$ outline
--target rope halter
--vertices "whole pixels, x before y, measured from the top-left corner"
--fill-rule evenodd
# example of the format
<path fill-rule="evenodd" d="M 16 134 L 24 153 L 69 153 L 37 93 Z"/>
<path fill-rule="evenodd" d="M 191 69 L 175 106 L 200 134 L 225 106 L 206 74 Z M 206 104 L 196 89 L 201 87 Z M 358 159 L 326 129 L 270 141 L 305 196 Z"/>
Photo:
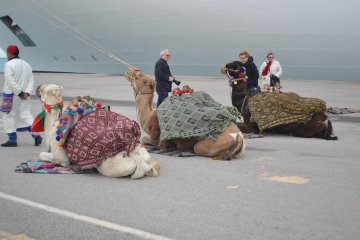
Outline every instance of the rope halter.
<path fill-rule="evenodd" d="M 156 84 L 154 80 L 150 79 L 152 81 L 146 81 L 144 84 L 144 79 L 143 79 L 146 75 L 142 73 L 139 69 L 135 68 L 125 73 L 125 76 L 130 83 L 133 88 L 135 92 L 135 98 L 139 93 L 140 95 L 147 94 L 153 94 L 154 92 L 154 88 L 150 89 L 152 90 L 147 90 L 148 86 L 155 86 L 155 84 Z M 139 89 L 138 85 L 142 85 L 143 86 L 142 89 Z"/>

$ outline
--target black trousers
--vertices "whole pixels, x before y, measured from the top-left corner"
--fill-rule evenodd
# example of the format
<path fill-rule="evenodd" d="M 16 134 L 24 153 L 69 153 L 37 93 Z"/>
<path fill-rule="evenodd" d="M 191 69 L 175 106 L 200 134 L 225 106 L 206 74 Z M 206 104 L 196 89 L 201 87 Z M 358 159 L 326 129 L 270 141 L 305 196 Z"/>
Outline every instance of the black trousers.
<path fill-rule="evenodd" d="M 168 97 L 168 92 L 157 92 L 158 96 L 157 107 Z"/>

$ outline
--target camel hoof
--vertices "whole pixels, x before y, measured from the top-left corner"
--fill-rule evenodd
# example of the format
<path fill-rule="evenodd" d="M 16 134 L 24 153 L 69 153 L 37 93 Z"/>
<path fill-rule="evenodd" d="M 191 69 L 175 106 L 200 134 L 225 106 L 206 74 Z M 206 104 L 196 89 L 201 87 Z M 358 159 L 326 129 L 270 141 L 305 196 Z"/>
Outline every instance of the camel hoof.
<path fill-rule="evenodd" d="M 330 136 L 325 140 L 338 140 L 338 137 L 336 136 Z"/>
<path fill-rule="evenodd" d="M 152 167 L 151 170 L 145 173 L 146 176 L 149 176 L 154 177 L 159 176 L 160 172 L 160 165 L 157 161 L 153 160 L 150 160 L 149 164 L 153 166 Z"/>

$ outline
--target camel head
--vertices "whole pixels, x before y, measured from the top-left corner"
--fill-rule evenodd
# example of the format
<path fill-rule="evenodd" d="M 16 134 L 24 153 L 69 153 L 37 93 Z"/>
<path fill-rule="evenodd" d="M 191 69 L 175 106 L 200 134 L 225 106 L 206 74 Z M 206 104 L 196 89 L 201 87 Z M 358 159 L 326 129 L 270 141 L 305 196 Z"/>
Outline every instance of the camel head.
<path fill-rule="evenodd" d="M 232 79 L 230 78 L 229 82 L 233 92 L 235 92 L 240 95 L 247 95 L 247 84 L 246 80 L 242 79 Z"/>
<path fill-rule="evenodd" d="M 54 105 L 60 102 L 62 102 L 62 94 L 63 88 L 58 86 L 54 84 L 43 84 L 39 86 L 38 86 L 36 90 L 36 95 L 41 98 L 41 101 L 49 105 Z"/>
<path fill-rule="evenodd" d="M 88 96 L 82 96 L 84 97 L 78 96 L 74 98 L 74 99 L 70 101 L 69 107 L 72 111 L 76 112 L 77 110 L 77 108 L 81 108 L 82 110 L 86 110 L 90 108 L 94 108 L 95 106 L 95 100 L 93 97 L 86 95 Z"/>
<path fill-rule="evenodd" d="M 125 73 L 125 78 L 129 81 L 133 88 L 135 95 L 140 94 L 151 94 L 154 92 L 156 83 L 155 80 L 150 77 L 150 76 L 143 73 L 138 69 L 134 69 Z"/>
<path fill-rule="evenodd" d="M 86 109 L 90 107 L 94 107 L 95 105 L 95 99 L 91 96 L 90 96 L 86 95 L 88 96 L 83 96 L 81 104 L 81 108 L 84 109 Z"/>
<path fill-rule="evenodd" d="M 231 63 L 226 65 L 220 68 L 220 72 L 228 77 L 229 81 L 229 84 L 232 89 L 232 93 L 238 96 L 245 96 L 248 94 L 247 90 L 246 69 L 240 65 L 236 62 Z"/>

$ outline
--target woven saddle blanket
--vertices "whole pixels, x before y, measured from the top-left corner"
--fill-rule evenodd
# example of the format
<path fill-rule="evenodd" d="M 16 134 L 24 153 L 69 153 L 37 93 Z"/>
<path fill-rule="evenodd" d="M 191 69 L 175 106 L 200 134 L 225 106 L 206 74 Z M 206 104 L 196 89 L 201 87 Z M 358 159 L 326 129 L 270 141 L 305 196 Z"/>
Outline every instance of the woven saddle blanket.
<path fill-rule="evenodd" d="M 160 130 L 160 141 L 164 141 L 177 138 L 209 137 L 215 140 L 224 129 L 232 122 L 236 122 L 236 119 L 241 116 L 237 109 L 233 107 L 224 106 L 217 102 L 208 94 L 202 91 L 198 91 L 191 94 L 187 94 L 179 96 L 172 96 L 165 99 L 157 110 L 157 114 Z"/>
<path fill-rule="evenodd" d="M 311 115 L 315 113 L 324 113 L 326 110 L 326 102 L 320 99 L 314 98 L 301 97 L 295 93 L 287 92 L 289 93 L 277 93 L 263 92 L 254 96 L 249 99 L 249 108 L 252 116 L 260 129 L 260 130 L 264 130 L 278 126 L 287 124 L 292 123 L 303 123 L 310 119 Z"/>
<path fill-rule="evenodd" d="M 80 120 L 72 131 L 68 141 L 64 149 L 72 165 L 81 169 L 81 170 L 94 168 L 101 164 L 106 159 L 114 156 L 123 150 L 128 154 L 133 151 L 139 142 L 141 131 L 139 125 L 134 121 L 126 117 L 116 113 L 99 109 L 85 116 Z"/>

